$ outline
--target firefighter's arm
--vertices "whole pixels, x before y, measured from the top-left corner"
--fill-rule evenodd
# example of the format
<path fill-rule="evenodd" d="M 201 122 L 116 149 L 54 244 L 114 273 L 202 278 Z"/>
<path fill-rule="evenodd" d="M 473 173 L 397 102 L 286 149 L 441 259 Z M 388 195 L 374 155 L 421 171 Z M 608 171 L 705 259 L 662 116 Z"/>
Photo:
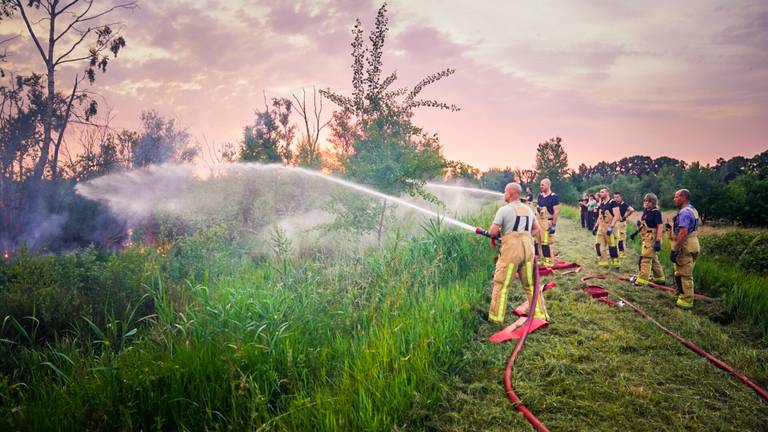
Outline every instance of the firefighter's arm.
<path fill-rule="evenodd" d="M 501 227 L 497 224 L 492 224 L 489 229 L 488 231 L 492 238 L 498 238 L 500 234 L 501 230 Z"/>
<path fill-rule="evenodd" d="M 635 211 L 633 207 L 629 206 L 627 210 L 625 215 L 625 219 L 629 218 L 634 212 Z"/>
<path fill-rule="evenodd" d="M 656 227 L 656 236 L 655 238 L 659 241 L 661 241 L 662 237 L 663 230 L 663 226 L 660 222 Z"/>
<path fill-rule="evenodd" d="M 553 206 L 553 218 L 552 223 L 553 225 L 557 225 L 558 220 L 559 216 L 560 208 L 560 204 Z"/>
<path fill-rule="evenodd" d="M 617 222 L 621 219 L 619 207 L 615 207 L 612 209 L 613 217 L 610 224 L 609 223 L 609 228 L 613 228 Z"/>

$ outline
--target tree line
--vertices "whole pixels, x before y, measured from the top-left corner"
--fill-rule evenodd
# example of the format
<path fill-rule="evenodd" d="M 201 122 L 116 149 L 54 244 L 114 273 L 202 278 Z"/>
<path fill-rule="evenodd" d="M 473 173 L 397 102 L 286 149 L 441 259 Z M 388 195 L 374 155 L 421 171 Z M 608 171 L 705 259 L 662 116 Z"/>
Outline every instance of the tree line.
<path fill-rule="evenodd" d="M 641 209 L 643 196 L 650 192 L 658 195 L 662 209 L 673 209 L 672 199 L 676 190 L 687 187 L 691 192 L 693 202 L 706 222 L 736 224 L 744 226 L 768 226 L 768 150 L 751 157 L 736 156 L 729 159 L 719 158 L 714 165 L 704 165 L 699 162 L 688 162 L 665 156 L 654 158 L 642 155 L 629 156 L 613 162 L 602 161 L 592 166 L 580 164 L 576 170 L 569 169 L 567 156 L 561 137 L 556 137 L 538 144 L 535 169 L 492 168 L 483 172 L 464 163 L 449 166 L 447 174 L 450 178 L 494 190 L 501 191 L 506 183 L 517 180 L 530 185 L 535 192 L 539 179 L 550 178 L 553 182 L 553 188 L 565 203 L 575 204 L 582 192 L 591 194 L 606 186 L 612 190 L 622 192 L 624 199 L 637 209 Z"/>

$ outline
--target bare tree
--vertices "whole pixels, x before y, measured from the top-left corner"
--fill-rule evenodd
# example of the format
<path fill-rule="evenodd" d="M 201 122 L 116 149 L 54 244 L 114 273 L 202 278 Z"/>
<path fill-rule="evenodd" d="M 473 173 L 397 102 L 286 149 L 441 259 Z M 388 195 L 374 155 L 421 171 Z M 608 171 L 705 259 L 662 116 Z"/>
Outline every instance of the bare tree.
<path fill-rule="evenodd" d="M 298 164 L 312 167 L 316 167 L 320 165 L 320 159 L 319 142 L 321 131 L 332 121 L 332 117 L 324 121 L 322 119 L 323 103 L 324 97 L 318 93 L 313 85 L 312 92 L 312 105 L 310 108 L 307 103 L 307 93 L 305 89 L 302 89 L 302 97 L 300 100 L 295 94 L 291 95 L 296 102 L 296 111 L 303 121 L 304 127 L 304 136 L 302 137 L 297 150 L 297 160 Z"/>
<path fill-rule="evenodd" d="M 136 1 L 126 1 L 97 11 L 93 8 L 95 0 L 0 0 L 4 9 L 11 14 L 18 12 L 44 64 L 47 81 L 46 92 L 46 108 L 42 119 L 43 135 L 39 157 L 34 167 L 33 177 L 38 180 L 43 177 L 46 166 L 50 166 L 51 177 L 55 179 L 58 175 L 58 157 L 65 131 L 72 116 L 74 103 L 86 105 L 81 115 L 87 122 L 96 112 L 98 104 L 81 87 L 85 80 L 93 84 L 97 69 L 105 73 L 111 54 L 114 58 L 125 45 L 125 39 L 120 35 L 118 22 L 105 22 L 106 17 L 121 9 L 135 9 Z M 85 65 L 85 70 L 76 74 L 67 97 L 57 97 L 56 74 L 60 67 L 69 63 Z M 52 145 L 54 155 L 50 155 Z"/>

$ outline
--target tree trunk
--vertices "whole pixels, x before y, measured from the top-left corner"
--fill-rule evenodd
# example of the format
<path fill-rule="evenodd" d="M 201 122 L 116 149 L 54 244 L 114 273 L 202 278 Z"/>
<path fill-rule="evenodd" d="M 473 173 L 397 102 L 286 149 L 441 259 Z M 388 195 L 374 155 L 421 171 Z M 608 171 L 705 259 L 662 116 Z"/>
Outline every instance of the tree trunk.
<path fill-rule="evenodd" d="M 378 229 L 378 233 L 377 237 L 379 246 L 381 246 L 381 242 L 383 226 L 386 209 L 387 204 L 387 200 L 385 198 L 383 201 L 380 217 Z"/>
<path fill-rule="evenodd" d="M 70 116 L 74 98 L 75 97 L 79 82 L 77 76 L 69 99 L 61 128 L 58 132 L 57 140 L 54 146 L 54 152 L 51 165 L 52 179 L 55 180 L 58 175 L 58 157 L 63 138 Z"/>
<path fill-rule="evenodd" d="M 42 179 L 45 167 L 47 164 L 49 156 L 49 149 L 52 138 L 52 132 L 53 114 L 55 98 L 55 67 L 54 62 L 55 26 L 56 15 L 50 14 L 49 22 L 48 55 L 44 59 L 46 64 L 47 74 L 47 92 L 46 109 L 43 121 L 44 123 L 43 142 L 42 142 L 40 158 L 35 166 L 33 178 L 36 180 Z M 34 33 L 30 36 L 34 37 Z"/>

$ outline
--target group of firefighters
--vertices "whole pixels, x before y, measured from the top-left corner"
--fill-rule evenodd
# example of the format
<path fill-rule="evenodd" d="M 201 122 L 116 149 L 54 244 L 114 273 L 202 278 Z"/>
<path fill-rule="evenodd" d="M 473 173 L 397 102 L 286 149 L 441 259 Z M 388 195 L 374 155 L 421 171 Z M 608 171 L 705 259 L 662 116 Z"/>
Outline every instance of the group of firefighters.
<path fill-rule="evenodd" d="M 535 202 L 530 191 L 524 196 L 522 186 L 517 182 L 506 184 L 504 198 L 507 204 L 499 208 L 488 231 L 492 238 L 500 238 L 501 245 L 494 275 L 489 320 L 498 323 L 504 322 L 509 285 L 516 274 L 525 288 L 529 305 L 534 291 L 534 255 L 542 267 L 553 267 L 553 243 L 559 216 L 560 198 L 554 193 L 549 179 L 543 179 L 540 183 L 540 192 Z M 658 205 L 658 197 L 652 193 L 645 194 L 643 201 L 643 213 L 637 224 L 637 229 L 630 237 L 640 236 L 642 240 L 638 274 L 629 279 L 637 285 L 664 284 L 666 279 L 657 255 L 661 250 L 662 236 L 664 229 L 668 234 L 671 247 L 670 259 L 673 264 L 674 280 L 678 295 L 676 306 L 686 309 L 693 308 L 694 294 L 692 273 L 700 248 L 697 236 L 700 223 L 698 212 L 690 203 L 690 192 L 686 189 L 679 189 L 674 196 L 674 203 L 679 210 L 670 223 L 664 224 Z M 598 220 L 593 229 L 597 262 L 600 267 L 619 267 L 625 255 L 625 244 L 627 236 L 627 219 L 635 210 L 624 201 L 621 192 L 610 193 L 608 187 L 599 191 Z M 534 317 L 549 321 L 544 298 L 540 295 L 539 300 L 533 309 Z"/>

